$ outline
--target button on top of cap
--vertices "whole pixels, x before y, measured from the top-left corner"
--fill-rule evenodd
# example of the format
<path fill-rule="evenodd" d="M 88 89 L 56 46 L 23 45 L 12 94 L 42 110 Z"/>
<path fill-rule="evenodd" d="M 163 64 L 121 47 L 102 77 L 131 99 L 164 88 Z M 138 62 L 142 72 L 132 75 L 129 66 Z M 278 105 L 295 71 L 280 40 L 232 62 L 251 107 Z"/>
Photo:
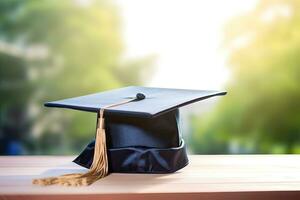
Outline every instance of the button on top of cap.
<path fill-rule="evenodd" d="M 137 93 L 136 96 L 137 101 L 138 100 L 142 100 L 146 98 L 146 96 L 142 93 Z"/>

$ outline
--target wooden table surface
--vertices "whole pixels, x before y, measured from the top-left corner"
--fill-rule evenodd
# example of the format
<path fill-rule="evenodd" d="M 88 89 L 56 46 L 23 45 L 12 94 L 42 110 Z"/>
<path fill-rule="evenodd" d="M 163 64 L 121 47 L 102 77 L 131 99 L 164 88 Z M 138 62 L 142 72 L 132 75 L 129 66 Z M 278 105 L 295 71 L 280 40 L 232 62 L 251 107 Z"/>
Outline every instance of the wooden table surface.
<path fill-rule="evenodd" d="M 84 172 L 84 169 L 71 162 L 74 156 L 32 156 L 0 157 L 0 199 L 18 199 L 22 198 L 29 199 L 100 199 L 128 199 L 132 200 L 137 199 L 170 199 L 174 200 L 183 199 L 252 199 L 284 199 L 291 198 L 300 199 L 300 156 L 294 155 L 201 155 L 194 156 L 189 157 L 191 162 L 187 167 L 173 174 L 112 174 L 90 186 L 86 187 L 44 186 L 31 185 L 31 181 L 33 178 L 50 176 L 74 172 Z"/>

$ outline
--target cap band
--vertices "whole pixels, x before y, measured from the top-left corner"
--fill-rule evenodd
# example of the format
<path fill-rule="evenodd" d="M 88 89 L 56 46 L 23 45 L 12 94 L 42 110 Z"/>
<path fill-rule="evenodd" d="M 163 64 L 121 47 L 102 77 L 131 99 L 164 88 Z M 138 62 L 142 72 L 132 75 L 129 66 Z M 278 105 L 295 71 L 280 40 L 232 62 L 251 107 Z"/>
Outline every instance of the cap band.
<path fill-rule="evenodd" d="M 136 147 L 116 148 L 112 148 L 108 149 L 109 163 L 109 171 L 117 173 L 170 173 L 178 170 L 182 168 L 188 164 L 188 159 L 185 144 L 182 138 L 179 147 L 167 148 L 140 148 Z M 93 161 L 93 157 L 94 151 L 95 141 L 91 141 L 87 146 L 81 153 L 73 162 L 81 166 L 86 168 L 90 168 Z M 151 164 L 148 163 L 150 159 Z"/>

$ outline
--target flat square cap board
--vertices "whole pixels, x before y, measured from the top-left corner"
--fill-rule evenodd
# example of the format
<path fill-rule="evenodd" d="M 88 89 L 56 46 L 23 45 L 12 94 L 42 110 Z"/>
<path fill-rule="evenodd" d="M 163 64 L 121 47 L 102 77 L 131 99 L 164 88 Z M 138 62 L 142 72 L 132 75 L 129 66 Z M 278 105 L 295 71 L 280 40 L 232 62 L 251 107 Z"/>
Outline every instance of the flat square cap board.
<path fill-rule="evenodd" d="M 45 103 L 45 106 L 50 107 L 60 107 L 92 112 L 98 112 L 102 108 L 108 105 L 117 103 L 129 99 L 135 98 L 138 93 L 145 94 L 145 99 L 138 101 L 134 101 L 121 105 L 106 109 L 105 114 L 114 114 L 148 118 L 154 117 L 177 108 L 218 95 L 224 95 L 227 93 L 223 91 L 199 90 L 173 89 L 165 88 L 142 87 L 137 86 L 126 87 L 107 91 L 88 95 Z"/>

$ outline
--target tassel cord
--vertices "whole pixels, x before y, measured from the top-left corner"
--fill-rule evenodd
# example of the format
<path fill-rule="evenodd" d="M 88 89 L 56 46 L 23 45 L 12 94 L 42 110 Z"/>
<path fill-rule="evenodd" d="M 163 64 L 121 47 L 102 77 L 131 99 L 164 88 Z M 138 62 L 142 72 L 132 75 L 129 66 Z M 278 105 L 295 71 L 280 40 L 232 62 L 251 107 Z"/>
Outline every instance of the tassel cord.
<path fill-rule="evenodd" d="M 53 185 L 58 184 L 56 185 L 71 186 L 85 186 L 89 185 L 102 178 L 108 175 L 108 162 L 107 151 L 106 140 L 104 116 L 104 111 L 105 109 L 117 106 L 128 103 L 132 101 L 137 100 L 135 98 L 133 99 L 127 99 L 121 102 L 114 104 L 109 105 L 104 107 L 99 110 L 96 129 L 95 144 L 93 160 L 92 164 L 88 172 L 84 173 L 77 173 L 67 174 L 55 177 L 51 177 L 36 179 L 32 181 L 33 184 L 45 186 L 49 185 Z"/>

